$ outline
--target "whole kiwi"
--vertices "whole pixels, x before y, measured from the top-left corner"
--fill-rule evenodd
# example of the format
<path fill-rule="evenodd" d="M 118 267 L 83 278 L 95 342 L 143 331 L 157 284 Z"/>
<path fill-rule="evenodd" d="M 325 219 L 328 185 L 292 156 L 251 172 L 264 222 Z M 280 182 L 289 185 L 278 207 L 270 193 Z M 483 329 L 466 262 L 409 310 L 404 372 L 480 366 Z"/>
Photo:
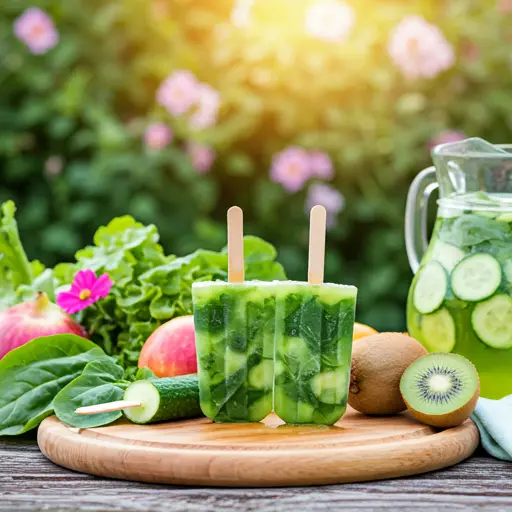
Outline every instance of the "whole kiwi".
<path fill-rule="evenodd" d="M 400 380 L 404 372 L 410 364 L 423 355 L 427 354 L 427 350 L 416 340 L 405 334 L 384 332 L 356 340 L 353 344 L 352 351 L 352 364 L 348 403 L 359 412 L 370 415 L 391 415 L 404 411 L 407 407 L 400 393 Z"/>

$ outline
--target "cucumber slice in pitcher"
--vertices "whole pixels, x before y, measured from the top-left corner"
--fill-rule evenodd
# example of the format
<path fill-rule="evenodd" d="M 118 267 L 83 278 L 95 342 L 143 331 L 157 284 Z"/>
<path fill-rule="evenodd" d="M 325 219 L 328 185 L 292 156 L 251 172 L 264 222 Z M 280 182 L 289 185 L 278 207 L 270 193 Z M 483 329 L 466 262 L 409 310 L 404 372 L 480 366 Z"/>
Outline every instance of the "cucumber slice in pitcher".
<path fill-rule="evenodd" d="M 476 305 L 471 318 L 473 329 L 482 342 L 491 347 L 497 349 L 508 349 L 512 347 L 512 298 L 504 294 L 499 294 Z"/>
<path fill-rule="evenodd" d="M 451 275 L 451 287 L 454 294 L 459 299 L 471 302 L 477 302 L 485 299 L 494 294 L 500 285 L 502 280 L 502 270 L 500 264 L 494 257 L 489 254 L 483 253 L 476 253 L 465 258 L 456 265 Z"/>
<path fill-rule="evenodd" d="M 432 255 L 432 259 L 438 262 L 450 273 L 456 265 L 465 257 L 465 253 L 462 250 L 455 246 L 438 240 L 435 244 Z"/>
<path fill-rule="evenodd" d="M 512 213 L 503 213 L 496 218 L 497 221 L 502 222 L 508 223 L 512 223 Z"/>
<path fill-rule="evenodd" d="M 455 346 L 456 340 L 456 329 L 454 321 L 451 315 L 447 309 L 443 308 L 431 314 L 421 317 L 421 328 L 423 345 L 430 352 L 451 352 Z"/>
<path fill-rule="evenodd" d="M 418 275 L 413 294 L 413 303 L 418 312 L 425 314 L 431 313 L 438 309 L 442 304 L 448 287 L 448 276 L 443 266 L 439 263 L 435 261 L 431 261 L 421 268 Z"/>
<path fill-rule="evenodd" d="M 508 259 L 504 264 L 503 269 L 506 281 L 511 285 L 512 285 L 512 259 Z"/>

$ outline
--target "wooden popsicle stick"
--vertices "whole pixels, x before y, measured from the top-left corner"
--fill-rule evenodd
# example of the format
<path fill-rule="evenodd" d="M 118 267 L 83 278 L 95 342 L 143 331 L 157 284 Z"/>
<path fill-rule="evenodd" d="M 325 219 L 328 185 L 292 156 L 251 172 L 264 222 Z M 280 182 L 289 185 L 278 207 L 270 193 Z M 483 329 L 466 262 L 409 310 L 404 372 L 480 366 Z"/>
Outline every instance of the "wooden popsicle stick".
<path fill-rule="evenodd" d="M 320 205 L 315 205 L 310 212 L 310 225 L 309 248 L 308 282 L 311 284 L 319 284 L 323 283 L 324 277 L 325 253 L 326 223 L 326 209 Z"/>
<path fill-rule="evenodd" d="M 240 207 L 234 206 L 228 210 L 227 215 L 228 243 L 228 281 L 231 283 L 238 283 L 244 281 L 244 255 L 243 232 L 243 213 Z"/>
<path fill-rule="evenodd" d="M 107 403 L 88 406 L 78 408 L 75 410 L 75 414 L 88 415 L 109 412 L 122 410 L 128 408 L 140 407 L 142 405 L 141 402 L 129 401 L 121 400 Z"/>

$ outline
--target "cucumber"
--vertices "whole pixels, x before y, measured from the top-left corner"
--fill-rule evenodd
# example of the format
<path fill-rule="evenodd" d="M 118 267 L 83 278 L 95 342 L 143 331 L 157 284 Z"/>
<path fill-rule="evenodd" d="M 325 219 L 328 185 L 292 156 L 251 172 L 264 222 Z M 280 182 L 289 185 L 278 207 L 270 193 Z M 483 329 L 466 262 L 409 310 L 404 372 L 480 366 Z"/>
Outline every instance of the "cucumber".
<path fill-rule="evenodd" d="M 246 367 L 247 363 L 247 355 L 244 353 L 240 353 L 227 348 L 225 352 L 224 365 L 225 374 L 228 376 L 233 374 L 242 368 Z"/>
<path fill-rule="evenodd" d="M 418 275 L 414 290 L 413 299 L 414 305 L 418 312 L 425 314 L 431 313 L 438 309 L 442 304 L 448 287 L 448 276 L 443 266 L 439 263 L 435 261 L 431 261 L 420 269 Z"/>
<path fill-rule="evenodd" d="M 499 294 L 487 300 L 476 305 L 473 311 L 471 319 L 473 328 L 475 332 L 482 342 L 491 347 L 497 349 L 508 349 L 512 347 L 512 298 L 504 294 Z"/>
<path fill-rule="evenodd" d="M 456 330 L 454 321 L 451 315 L 447 309 L 443 308 L 432 314 L 426 315 L 421 318 L 422 343 L 429 352 L 451 352 L 455 346 L 456 340 Z"/>
<path fill-rule="evenodd" d="M 508 283 L 512 285 L 512 259 L 510 259 L 505 262 L 503 267 L 505 278 L 506 279 Z"/>
<path fill-rule="evenodd" d="M 483 218 L 491 219 L 495 219 L 496 218 L 498 214 L 496 212 L 488 211 L 484 211 L 474 210 L 472 213 L 479 216 Z"/>
<path fill-rule="evenodd" d="M 503 213 L 496 218 L 497 221 L 502 222 L 508 223 L 512 223 L 512 213 Z"/>
<path fill-rule="evenodd" d="M 142 407 L 128 408 L 123 411 L 125 416 L 134 423 L 143 424 L 169 420 L 199 417 L 203 415 L 199 404 L 199 386 L 197 373 L 177 377 L 142 380 L 136 381 L 129 385 L 124 394 L 124 400 L 140 402 Z"/>
<path fill-rule="evenodd" d="M 432 254 L 432 259 L 438 262 L 450 273 L 456 265 L 458 263 L 465 257 L 465 253 L 462 250 L 455 246 L 438 240 L 435 244 Z"/>
<path fill-rule="evenodd" d="M 348 371 L 339 370 L 320 373 L 311 379 L 311 388 L 316 397 L 322 402 L 328 404 L 340 404 L 347 391 L 347 385 Z"/>
<path fill-rule="evenodd" d="M 483 253 L 478 253 L 469 256 L 460 261 L 455 267 L 451 275 L 451 287 L 454 294 L 459 299 L 471 302 L 477 302 L 485 299 L 494 294 L 500 285 L 502 280 L 502 270 L 500 264 L 494 257 L 489 254 Z"/>
<path fill-rule="evenodd" d="M 268 387 L 269 381 L 271 384 L 273 380 L 274 370 L 274 364 L 273 360 L 268 359 L 263 361 L 251 369 L 248 374 L 248 380 L 249 384 L 252 388 L 259 389 L 264 389 Z"/>

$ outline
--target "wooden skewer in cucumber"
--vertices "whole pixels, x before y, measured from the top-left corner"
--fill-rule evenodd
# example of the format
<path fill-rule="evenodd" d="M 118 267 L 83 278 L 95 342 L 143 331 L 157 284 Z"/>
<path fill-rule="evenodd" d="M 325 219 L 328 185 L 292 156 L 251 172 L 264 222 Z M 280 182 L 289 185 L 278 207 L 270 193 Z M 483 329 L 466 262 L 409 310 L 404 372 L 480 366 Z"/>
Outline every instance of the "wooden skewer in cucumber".
<path fill-rule="evenodd" d="M 123 400 L 119 401 L 78 408 L 75 412 L 79 414 L 93 414 L 121 410 L 130 421 L 140 424 L 144 424 L 162 421 L 190 418 L 203 416 L 199 405 L 199 391 L 198 376 L 194 374 L 182 376 L 141 380 L 131 383 L 125 391 Z"/>

